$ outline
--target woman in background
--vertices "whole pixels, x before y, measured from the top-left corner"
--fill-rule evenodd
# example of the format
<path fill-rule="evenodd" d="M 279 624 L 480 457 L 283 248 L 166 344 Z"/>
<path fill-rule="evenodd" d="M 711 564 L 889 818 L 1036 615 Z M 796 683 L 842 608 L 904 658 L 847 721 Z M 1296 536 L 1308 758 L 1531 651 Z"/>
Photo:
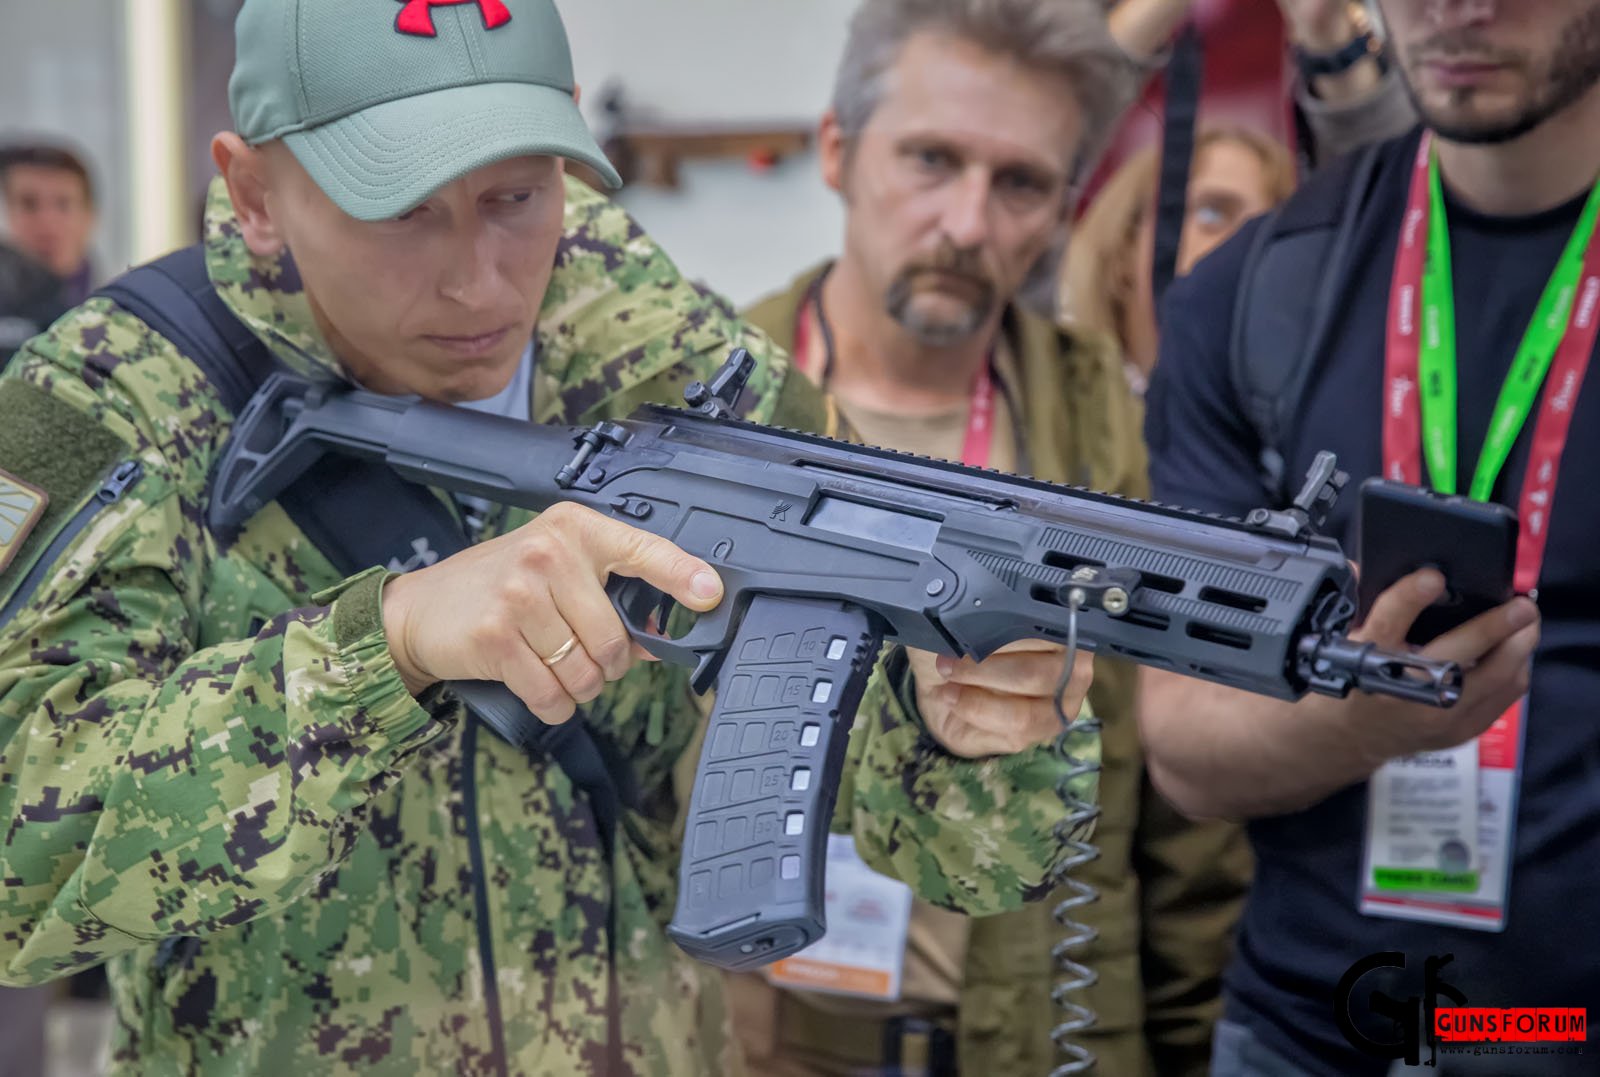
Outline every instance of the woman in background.
<path fill-rule="evenodd" d="M 1294 70 L 1290 93 L 1309 164 L 1316 167 L 1367 144 L 1397 136 L 1415 124 L 1417 117 L 1395 67 L 1388 64 L 1374 6 L 1357 0 L 1276 0 L 1287 34 Z M 1156 360 L 1157 332 L 1151 281 L 1159 155 L 1154 147 L 1130 159 L 1094 199 L 1073 238 L 1061 272 L 1060 313 L 1065 317 L 1110 333 L 1122 342 L 1131 385 L 1140 393 Z M 1298 181 L 1295 162 L 1283 144 L 1254 130 L 1215 126 L 1198 137 L 1191 173 L 1187 209 L 1176 271 L 1182 275 L 1250 218 L 1283 201 Z M 1148 65 L 1152 77 L 1161 68 L 1174 32 L 1195 14 L 1196 0 L 1110 0 L 1107 5 L 1111 32 L 1131 58 Z"/>
<path fill-rule="evenodd" d="M 1159 150 L 1152 146 L 1131 157 L 1100 190 L 1073 234 L 1062 274 L 1062 314 L 1069 322 L 1108 332 L 1121 343 L 1131 386 L 1141 395 L 1157 356 L 1156 314 L 1151 285 L 1156 195 L 1159 176 Z M 1214 127 L 1204 130 L 1197 139 L 1176 269 L 1182 276 L 1250 218 L 1272 209 L 1292 192 L 1296 183 L 1295 165 L 1287 149 L 1274 139 L 1246 128 Z"/>

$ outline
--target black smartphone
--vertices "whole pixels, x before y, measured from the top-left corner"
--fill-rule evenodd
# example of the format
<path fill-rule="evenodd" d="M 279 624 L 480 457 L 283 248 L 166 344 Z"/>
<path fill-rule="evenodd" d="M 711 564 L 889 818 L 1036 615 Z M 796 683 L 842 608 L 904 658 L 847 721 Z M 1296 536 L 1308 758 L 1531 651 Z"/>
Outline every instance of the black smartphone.
<path fill-rule="evenodd" d="M 1514 597 L 1514 562 L 1519 529 L 1517 515 L 1506 507 L 1374 477 L 1361 484 L 1358 558 L 1360 619 L 1364 621 L 1378 595 L 1408 574 L 1428 566 L 1439 570 L 1446 579 L 1446 593 L 1416 619 L 1406 641 L 1420 646 Z"/>

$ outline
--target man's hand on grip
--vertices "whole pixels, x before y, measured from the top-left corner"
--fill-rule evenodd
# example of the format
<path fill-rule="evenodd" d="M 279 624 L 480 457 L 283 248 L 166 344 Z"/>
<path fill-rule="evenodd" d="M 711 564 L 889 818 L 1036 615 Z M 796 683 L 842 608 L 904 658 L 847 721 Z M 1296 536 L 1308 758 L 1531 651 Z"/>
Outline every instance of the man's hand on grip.
<path fill-rule="evenodd" d="M 722 584 L 710 566 L 663 539 L 576 504 L 556 504 L 524 527 L 389 582 L 383 593 L 383 624 L 394 660 L 408 688 L 416 695 L 440 680 L 486 680 L 504 683 L 545 723 L 560 724 L 649 654 L 634 644 L 603 587 L 612 573 L 641 579 L 697 613 L 712 609 L 722 597 Z"/>

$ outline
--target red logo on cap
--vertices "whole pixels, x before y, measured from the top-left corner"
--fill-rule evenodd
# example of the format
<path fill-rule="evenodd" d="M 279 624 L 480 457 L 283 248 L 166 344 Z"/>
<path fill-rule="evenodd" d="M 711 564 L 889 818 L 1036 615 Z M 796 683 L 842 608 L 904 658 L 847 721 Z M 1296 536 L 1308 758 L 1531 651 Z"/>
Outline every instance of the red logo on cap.
<path fill-rule="evenodd" d="M 511 22 L 511 14 L 503 0 L 402 0 L 404 5 L 396 21 L 396 29 L 400 32 L 417 36 L 432 37 L 438 36 L 431 9 L 435 7 L 451 6 L 464 3 L 476 3 L 483 18 L 486 30 L 493 30 Z"/>

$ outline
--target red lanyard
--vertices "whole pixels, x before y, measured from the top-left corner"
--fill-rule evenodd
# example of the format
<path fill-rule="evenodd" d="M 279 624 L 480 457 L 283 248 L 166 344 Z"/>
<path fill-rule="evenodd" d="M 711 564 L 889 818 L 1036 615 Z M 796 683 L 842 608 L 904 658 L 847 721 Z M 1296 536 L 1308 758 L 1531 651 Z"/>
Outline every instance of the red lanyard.
<path fill-rule="evenodd" d="M 1419 147 L 1393 276 L 1387 335 L 1383 444 L 1385 476 L 1396 481 L 1420 485 L 1424 433 L 1420 387 L 1423 335 L 1453 334 L 1453 328 L 1430 324 L 1438 314 L 1422 302 L 1424 275 L 1428 268 L 1431 203 L 1431 137 L 1425 136 Z M 1548 526 L 1562 455 L 1569 435 L 1572 414 L 1600 329 L 1600 246 L 1590 237 L 1566 326 L 1545 377 L 1519 502 L 1520 533 L 1515 566 L 1515 590 L 1526 594 L 1536 589 L 1548 538 Z"/>
<path fill-rule="evenodd" d="M 972 387 L 967 426 L 963 441 L 962 464 L 975 467 L 988 467 L 992 449 L 995 403 L 994 378 L 992 374 L 993 358 L 992 354 L 976 375 Z M 810 318 L 816 310 L 816 302 L 807 302 L 800 309 L 795 325 L 794 355 L 796 364 L 808 377 L 813 375 L 810 342 Z M 831 372 L 832 360 L 831 341 L 826 341 L 828 354 L 825 358 L 822 380 Z"/>

